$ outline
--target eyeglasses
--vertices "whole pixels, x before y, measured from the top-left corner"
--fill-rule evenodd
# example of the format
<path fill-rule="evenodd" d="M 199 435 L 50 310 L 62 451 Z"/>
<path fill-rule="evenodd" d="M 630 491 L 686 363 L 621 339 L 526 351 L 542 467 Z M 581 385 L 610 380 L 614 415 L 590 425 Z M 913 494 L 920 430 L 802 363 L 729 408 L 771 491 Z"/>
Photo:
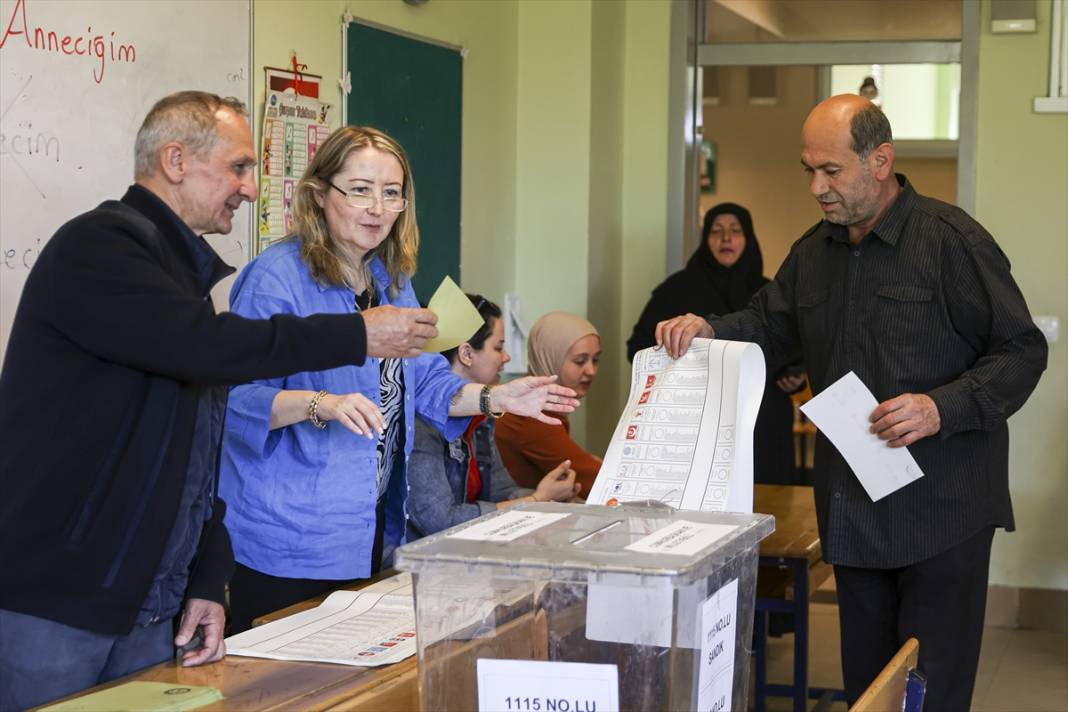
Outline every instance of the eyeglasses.
<path fill-rule="evenodd" d="M 710 236 L 717 239 L 723 239 L 729 235 L 733 237 L 742 236 L 744 235 L 744 230 L 739 227 L 725 228 L 718 226 L 711 228 L 709 234 Z"/>
<path fill-rule="evenodd" d="M 350 193 L 338 187 L 330 181 L 325 181 L 329 186 L 345 196 L 353 206 L 361 208 L 369 208 L 373 207 L 378 199 L 381 199 L 382 207 L 386 210 L 392 212 L 401 212 L 406 209 L 408 202 L 407 198 L 395 197 L 377 196 L 373 194 L 362 194 Z"/>

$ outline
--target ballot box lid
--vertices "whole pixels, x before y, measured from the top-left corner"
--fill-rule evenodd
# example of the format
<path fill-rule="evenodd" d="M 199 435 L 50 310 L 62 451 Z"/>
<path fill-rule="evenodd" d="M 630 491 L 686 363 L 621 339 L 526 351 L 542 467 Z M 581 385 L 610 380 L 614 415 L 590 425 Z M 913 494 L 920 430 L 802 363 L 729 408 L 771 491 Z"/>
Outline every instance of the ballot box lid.
<path fill-rule="evenodd" d="M 546 503 L 527 503 L 495 512 L 400 547 L 396 552 L 395 567 L 418 574 L 454 569 L 458 576 L 481 575 L 561 581 L 598 581 L 601 576 L 618 578 L 620 574 L 669 580 L 673 586 L 685 586 L 711 574 L 736 557 L 755 550 L 761 540 L 774 531 L 774 517 L 764 514 L 681 511 L 663 507 L 625 505 L 612 507 L 580 504 Z"/>

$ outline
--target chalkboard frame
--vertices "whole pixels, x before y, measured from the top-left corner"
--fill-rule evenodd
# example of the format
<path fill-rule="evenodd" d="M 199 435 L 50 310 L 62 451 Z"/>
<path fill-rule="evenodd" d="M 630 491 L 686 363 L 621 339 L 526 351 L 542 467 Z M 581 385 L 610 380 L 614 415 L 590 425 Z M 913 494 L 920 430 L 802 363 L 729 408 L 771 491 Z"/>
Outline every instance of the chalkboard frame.
<path fill-rule="evenodd" d="M 351 89 L 344 101 L 343 123 L 350 125 L 370 125 L 385 131 L 400 142 L 408 155 L 416 188 L 417 218 L 421 237 L 418 266 L 413 285 L 420 300 L 425 303 L 446 274 L 461 284 L 461 204 L 464 49 L 421 38 L 355 19 L 345 25 L 344 60 Z"/>

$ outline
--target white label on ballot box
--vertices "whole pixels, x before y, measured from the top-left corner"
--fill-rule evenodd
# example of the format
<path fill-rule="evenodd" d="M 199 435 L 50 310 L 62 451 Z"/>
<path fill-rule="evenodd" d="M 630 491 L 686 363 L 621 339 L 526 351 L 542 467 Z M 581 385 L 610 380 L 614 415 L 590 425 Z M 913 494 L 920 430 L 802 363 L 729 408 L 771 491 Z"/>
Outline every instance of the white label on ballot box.
<path fill-rule="evenodd" d="M 515 540 L 521 536 L 569 516 L 568 513 L 521 512 L 512 511 L 468 527 L 449 536 L 448 538 L 479 541 L 492 541 L 507 542 Z"/>
<path fill-rule="evenodd" d="M 697 712 L 727 712 L 731 711 L 734 671 L 735 635 L 737 614 L 738 580 L 734 579 L 722 587 L 704 602 L 701 613 L 702 629 L 698 700 Z"/>
<path fill-rule="evenodd" d="M 634 585 L 639 577 L 628 574 L 603 574 L 597 583 L 591 573 L 587 591 L 586 622 L 586 637 L 590 640 L 670 647 L 672 641 L 674 589 L 666 579 L 654 579 L 641 585 Z"/>
<path fill-rule="evenodd" d="M 478 659 L 477 664 L 477 677 L 479 704 L 479 712 L 610 712 L 619 710 L 617 665 L 603 664 L 516 660 Z"/>
<path fill-rule="evenodd" d="M 641 553 L 668 554 L 690 556 L 695 554 L 736 529 L 736 525 L 710 524 L 683 520 L 674 522 L 624 547 L 627 550 Z"/>

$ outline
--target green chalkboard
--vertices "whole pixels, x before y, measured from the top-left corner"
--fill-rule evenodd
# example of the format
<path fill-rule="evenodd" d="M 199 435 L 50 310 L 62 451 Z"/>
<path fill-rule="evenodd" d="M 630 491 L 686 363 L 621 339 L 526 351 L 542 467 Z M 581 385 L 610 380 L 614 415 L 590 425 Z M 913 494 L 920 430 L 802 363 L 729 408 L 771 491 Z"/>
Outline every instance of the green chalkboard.
<path fill-rule="evenodd" d="M 459 51 L 402 36 L 352 21 L 347 27 L 347 66 L 351 79 L 351 89 L 347 101 L 347 124 L 373 126 L 391 135 L 403 145 L 411 163 L 416 191 L 417 217 L 421 238 L 417 273 L 413 282 L 417 295 L 425 303 L 446 273 L 460 284 L 460 232 L 462 109 L 462 58 Z"/>

